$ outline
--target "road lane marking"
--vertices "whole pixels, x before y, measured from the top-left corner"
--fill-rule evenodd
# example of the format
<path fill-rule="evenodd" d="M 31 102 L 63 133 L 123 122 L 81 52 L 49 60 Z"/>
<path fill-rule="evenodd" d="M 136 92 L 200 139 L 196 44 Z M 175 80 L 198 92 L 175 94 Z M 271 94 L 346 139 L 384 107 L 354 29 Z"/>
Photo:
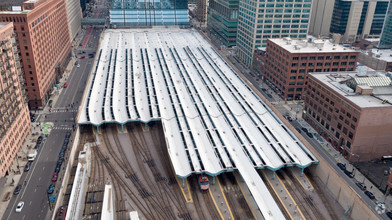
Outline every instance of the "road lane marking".
<path fill-rule="evenodd" d="M 38 181 L 42 180 L 41 179 L 41 177 L 39 177 Z"/>
<path fill-rule="evenodd" d="M 37 188 L 35 188 L 34 192 L 38 191 L 37 190 Z"/>
<path fill-rule="evenodd" d="M 24 215 L 22 219 L 25 219 L 26 215 Z"/>
<path fill-rule="evenodd" d="M 32 202 L 31 200 L 29 204 L 31 207 Z"/>

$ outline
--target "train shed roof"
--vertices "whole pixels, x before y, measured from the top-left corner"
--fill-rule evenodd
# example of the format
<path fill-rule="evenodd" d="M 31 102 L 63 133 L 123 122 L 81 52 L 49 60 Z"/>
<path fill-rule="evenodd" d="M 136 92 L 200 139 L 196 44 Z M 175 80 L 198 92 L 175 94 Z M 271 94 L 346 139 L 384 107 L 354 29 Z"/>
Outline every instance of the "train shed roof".
<path fill-rule="evenodd" d="M 311 153 L 278 118 L 268 107 L 197 31 L 190 29 L 168 28 L 106 30 L 93 68 L 93 72 L 88 83 L 88 89 L 83 102 L 78 124 L 90 124 L 98 126 L 104 123 L 114 123 L 123 124 L 132 121 L 148 122 L 161 119 L 170 158 L 176 173 L 179 177 L 186 177 L 194 173 L 207 173 L 211 175 L 217 175 L 222 172 L 238 169 L 251 191 L 265 218 L 280 218 L 282 214 L 265 185 L 257 173 L 256 168 L 265 168 L 277 170 L 285 166 L 296 166 L 304 168 L 318 161 Z"/>

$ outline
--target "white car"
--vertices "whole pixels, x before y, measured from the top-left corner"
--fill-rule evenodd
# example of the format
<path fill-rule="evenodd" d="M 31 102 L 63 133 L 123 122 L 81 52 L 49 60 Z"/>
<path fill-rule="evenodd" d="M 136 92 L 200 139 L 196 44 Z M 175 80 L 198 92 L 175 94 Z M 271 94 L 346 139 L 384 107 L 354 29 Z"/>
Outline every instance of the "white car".
<path fill-rule="evenodd" d="M 17 212 L 21 212 L 24 206 L 24 202 L 22 201 L 20 202 L 19 202 L 17 206 L 15 211 Z"/>

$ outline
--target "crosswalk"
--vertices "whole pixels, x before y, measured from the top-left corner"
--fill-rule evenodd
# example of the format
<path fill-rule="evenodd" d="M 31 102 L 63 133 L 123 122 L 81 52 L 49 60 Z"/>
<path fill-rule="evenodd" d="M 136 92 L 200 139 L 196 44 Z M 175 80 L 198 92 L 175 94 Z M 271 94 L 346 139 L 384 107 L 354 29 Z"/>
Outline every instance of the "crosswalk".
<path fill-rule="evenodd" d="M 72 130 L 72 127 L 54 127 L 51 129 L 58 130 Z"/>
<path fill-rule="evenodd" d="M 73 109 L 68 109 L 70 110 L 62 109 L 52 109 L 54 110 L 49 111 L 53 113 L 64 112 L 76 112 L 79 110 Z"/>

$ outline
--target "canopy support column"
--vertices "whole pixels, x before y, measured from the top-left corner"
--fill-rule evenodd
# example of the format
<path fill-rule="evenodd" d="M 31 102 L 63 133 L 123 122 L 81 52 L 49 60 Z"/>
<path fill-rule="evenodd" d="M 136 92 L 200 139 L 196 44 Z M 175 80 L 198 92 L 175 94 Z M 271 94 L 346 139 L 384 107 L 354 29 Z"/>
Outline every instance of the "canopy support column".
<path fill-rule="evenodd" d="M 273 175 L 272 179 L 275 179 L 276 171 L 273 171 Z"/>
<path fill-rule="evenodd" d="M 304 172 L 304 168 L 301 168 L 301 177 L 302 177 Z"/>
<path fill-rule="evenodd" d="M 99 135 L 100 131 L 99 126 L 97 124 L 96 126 L 97 132 Z"/>
<path fill-rule="evenodd" d="M 122 133 L 124 133 L 124 124 L 121 124 Z"/>
<path fill-rule="evenodd" d="M 185 178 L 182 178 L 182 186 L 184 189 L 185 185 Z"/>
<path fill-rule="evenodd" d="M 215 176 L 213 176 L 213 185 L 215 185 Z"/>
<path fill-rule="evenodd" d="M 145 124 L 144 129 L 144 131 L 148 131 L 148 124 L 147 123 L 143 123 Z"/>

